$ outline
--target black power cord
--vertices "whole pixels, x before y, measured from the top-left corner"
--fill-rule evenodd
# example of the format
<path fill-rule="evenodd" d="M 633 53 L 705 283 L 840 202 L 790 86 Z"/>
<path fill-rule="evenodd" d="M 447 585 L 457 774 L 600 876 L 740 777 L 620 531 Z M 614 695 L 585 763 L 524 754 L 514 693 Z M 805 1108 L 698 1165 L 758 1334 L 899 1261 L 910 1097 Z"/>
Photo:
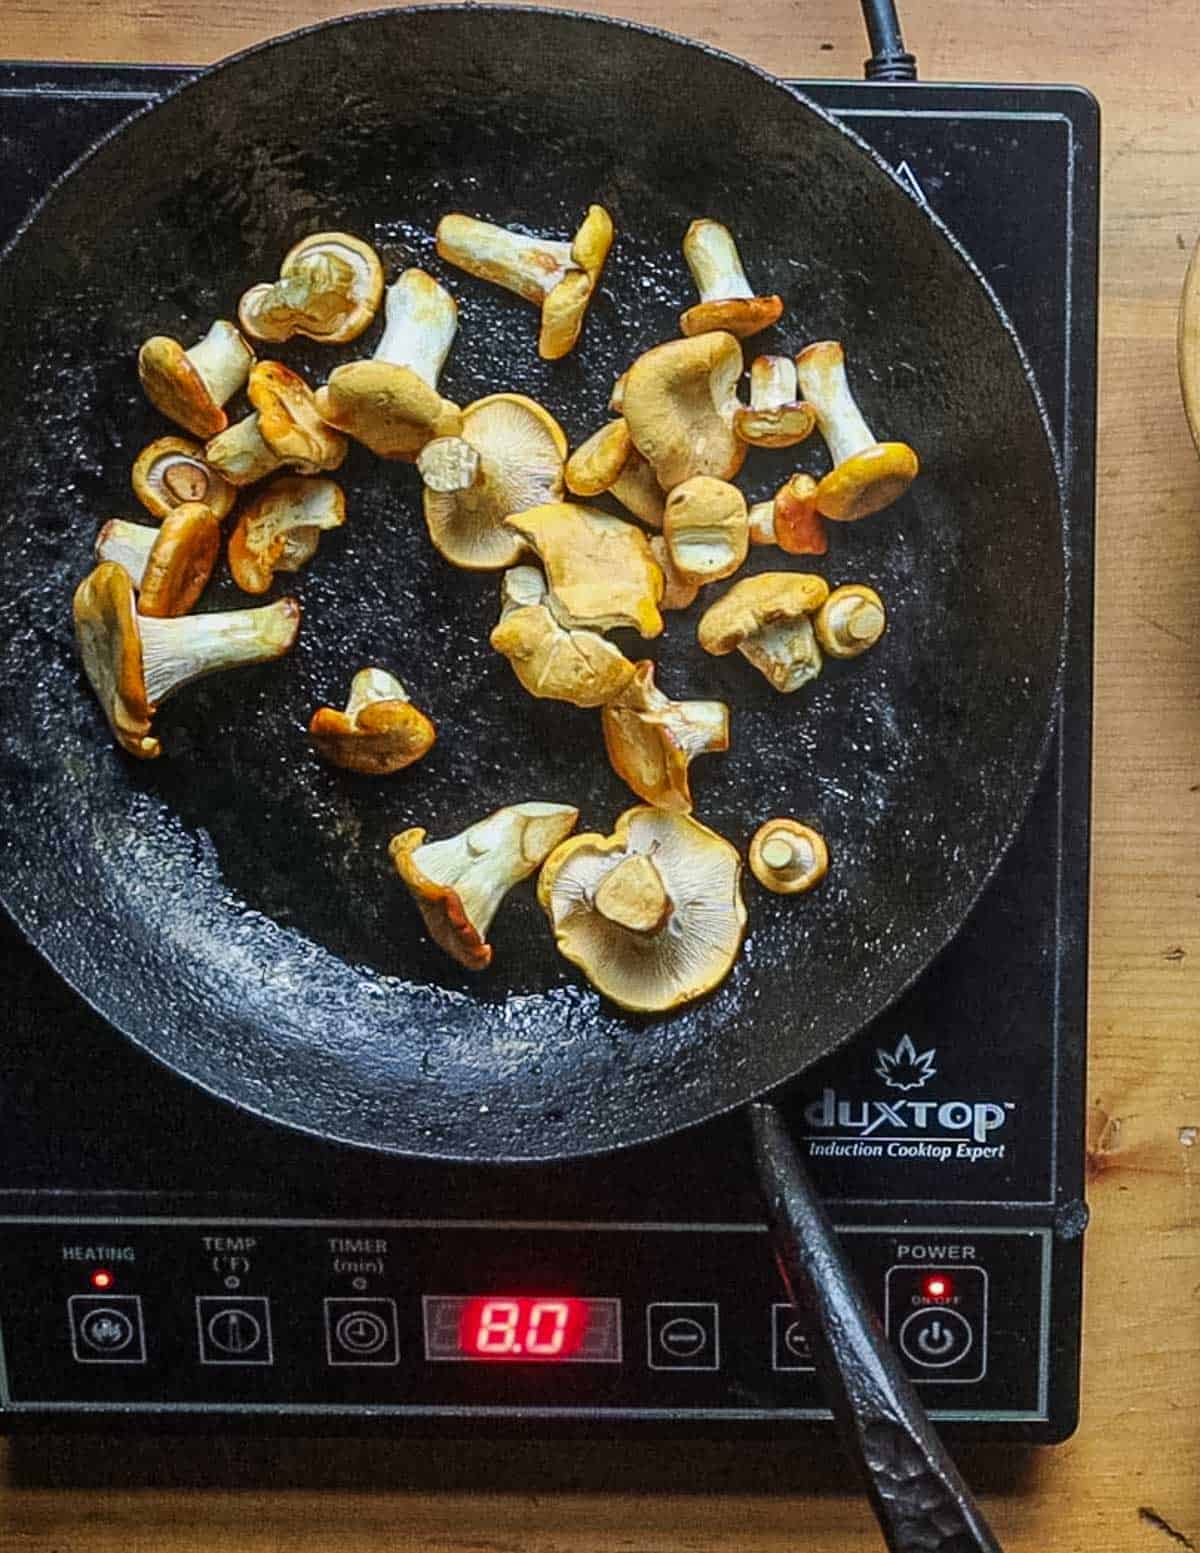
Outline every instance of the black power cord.
<path fill-rule="evenodd" d="M 917 69 L 915 56 L 905 50 L 898 15 L 893 0 L 860 0 L 872 51 L 871 57 L 863 64 L 867 81 L 892 82 L 917 80 Z"/>

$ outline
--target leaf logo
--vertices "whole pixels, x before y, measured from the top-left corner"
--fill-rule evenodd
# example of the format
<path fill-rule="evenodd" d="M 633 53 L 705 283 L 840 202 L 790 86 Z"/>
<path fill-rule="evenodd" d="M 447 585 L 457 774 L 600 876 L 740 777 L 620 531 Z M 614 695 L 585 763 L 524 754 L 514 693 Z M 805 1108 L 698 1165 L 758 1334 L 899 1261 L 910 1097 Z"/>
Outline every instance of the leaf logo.
<path fill-rule="evenodd" d="M 936 1075 L 934 1063 L 936 1048 L 918 1053 L 910 1037 L 905 1034 L 899 1041 L 893 1052 L 889 1053 L 881 1048 L 877 1049 L 878 1062 L 875 1071 L 888 1088 L 904 1091 L 920 1088 Z"/>

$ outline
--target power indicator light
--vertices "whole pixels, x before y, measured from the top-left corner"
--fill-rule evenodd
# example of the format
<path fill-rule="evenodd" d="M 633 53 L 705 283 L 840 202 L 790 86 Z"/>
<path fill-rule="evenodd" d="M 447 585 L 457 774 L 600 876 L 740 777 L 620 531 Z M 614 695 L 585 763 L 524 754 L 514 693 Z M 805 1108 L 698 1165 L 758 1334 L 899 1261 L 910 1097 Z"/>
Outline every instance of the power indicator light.
<path fill-rule="evenodd" d="M 101 1291 L 110 1289 L 114 1283 L 113 1273 L 105 1269 L 96 1269 L 90 1275 L 90 1282 L 92 1287 Z"/>
<path fill-rule="evenodd" d="M 952 1295 L 952 1284 L 948 1278 L 938 1275 L 927 1277 L 922 1288 L 927 1298 L 935 1300 L 944 1300 Z"/>

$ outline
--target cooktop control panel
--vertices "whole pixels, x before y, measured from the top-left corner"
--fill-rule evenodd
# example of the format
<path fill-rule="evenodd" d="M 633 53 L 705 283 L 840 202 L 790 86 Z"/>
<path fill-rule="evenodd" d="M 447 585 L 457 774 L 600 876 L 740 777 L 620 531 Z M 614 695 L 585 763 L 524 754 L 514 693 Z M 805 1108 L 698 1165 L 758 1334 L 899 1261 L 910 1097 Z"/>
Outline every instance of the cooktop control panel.
<path fill-rule="evenodd" d="M 140 1220 L 6 1224 L 0 1251 L 4 1404 L 15 1411 L 370 1411 L 429 1418 L 488 1415 L 730 1420 L 823 1418 L 804 1315 L 784 1302 L 766 1237 L 758 1226 L 158 1221 Z M 1046 1417 L 1050 1231 L 1000 1229 L 933 1231 L 850 1225 L 842 1233 L 879 1316 L 936 1416 L 1032 1422 Z"/>

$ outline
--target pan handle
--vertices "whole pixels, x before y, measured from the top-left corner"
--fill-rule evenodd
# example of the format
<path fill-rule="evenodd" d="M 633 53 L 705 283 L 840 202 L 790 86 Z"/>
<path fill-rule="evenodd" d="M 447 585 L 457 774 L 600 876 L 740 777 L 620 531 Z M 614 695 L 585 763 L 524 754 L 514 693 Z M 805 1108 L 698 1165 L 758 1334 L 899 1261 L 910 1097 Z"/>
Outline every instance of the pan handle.
<path fill-rule="evenodd" d="M 775 1105 L 755 1102 L 749 1109 L 757 1169 L 766 1204 L 775 1254 L 790 1299 L 814 1317 L 816 1368 L 845 1448 L 862 1473 L 888 1548 L 894 1553 L 1002 1553 L 972 1495 L 932 1427 L 914 1389 L 869 1306 Z"/>

